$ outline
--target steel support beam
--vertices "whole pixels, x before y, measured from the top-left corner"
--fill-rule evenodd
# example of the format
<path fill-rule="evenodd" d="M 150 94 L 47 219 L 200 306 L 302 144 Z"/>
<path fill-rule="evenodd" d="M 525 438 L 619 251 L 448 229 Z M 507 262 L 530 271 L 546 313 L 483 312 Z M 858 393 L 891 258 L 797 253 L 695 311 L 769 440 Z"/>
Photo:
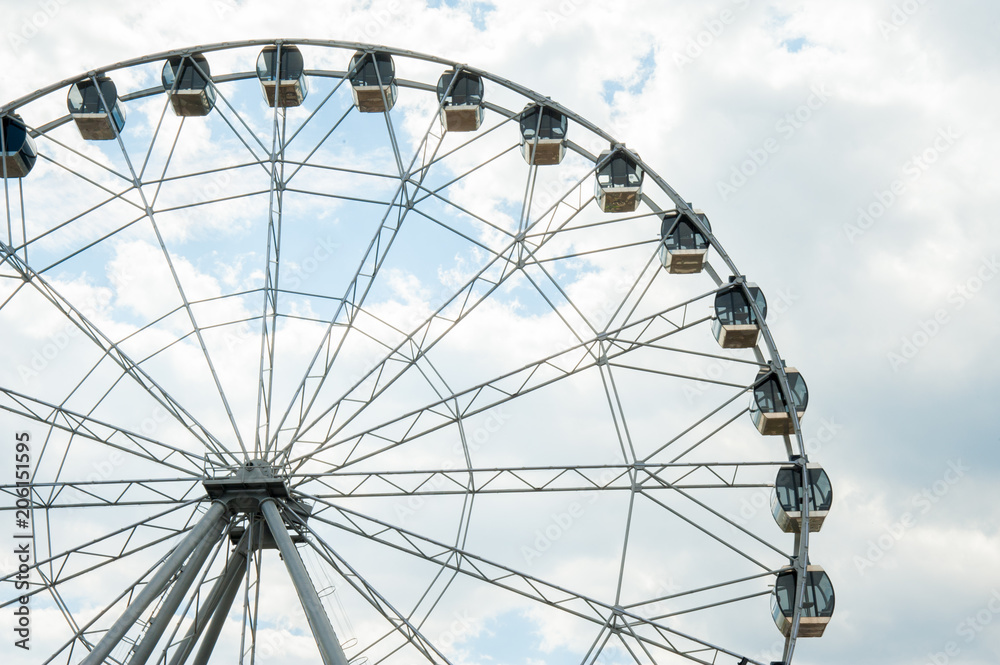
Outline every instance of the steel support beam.
<path fill-rule="evenodd" d="M 348 665 L 348 661 L 337 636 L 296 548 L 287 532 L 285 524 L 274 499 L 268 498 L 261 502 L 260 507 L 284 561 L 306 615 L 311 630 L 317 642 L 325 665 Z"/>
<path fill-rule="evenodd" d="M 160 595 L 181 568 L 188 557 L 210 534 L 227 511 L 227 507 L 221 502 L 213 502 L 206 513 L 189 534 L 158 569 L 135 598 L 89 654 L 81 661 L 80 665 L 102 665 L 110 654 L 154 599 Z"/>
<path fill-rule="evenodd" d="M 236 592 L 229 596 L 230 586 L 238 589 L 239 582 L 245 569 L 246 557 L 239 547 L 230 556 L 225 569 L 216 581 L 205 600 L 200 611 L 196 613 L 194 620 L 189 630 L 178 644 L 169 665 L 180 665 L 185 662 L 207 626 L 217 612 L 217 608 L 224 606 L 226 614 Z M 222 602 L 226 597 L 230 598 L 228 605 Z"/>
<path fill-rule="evenodd" d="M 153 651 L 176 612 L 204 565 L 211 551 L 220 538 L 225 522 L 221 519 L 216 522 L 215 529 L 209 531 L 206 537 L 197 547 L 180 573 L 156 614 L 134 649 L 128 665 L 144 665 Z"/>
<path fill-rule="evenodd" d="M 192 665 L 207 665 L 222 629 L 224 626 L 244 578 L 248 556 L 247 550 L 243 547 L 239 547 L 234 553 L 230 563 L 233 569 L 231 576 L 223 590 L 220 600 L 215 608 L 201 644 Z M 188 647 L 188 651 L 195 645 L 193 640 Z M 226 573 L 230 573 L 228 566 Z M 179 659 L 178 664 L 183 661 Z"/>

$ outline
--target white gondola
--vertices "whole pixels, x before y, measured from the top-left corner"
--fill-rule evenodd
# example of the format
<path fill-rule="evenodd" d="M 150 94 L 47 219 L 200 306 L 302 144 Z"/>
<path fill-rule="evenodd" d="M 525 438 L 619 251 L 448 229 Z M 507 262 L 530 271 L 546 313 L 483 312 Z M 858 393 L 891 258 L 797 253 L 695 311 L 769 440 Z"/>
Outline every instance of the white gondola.
<path fill-rule="evenodd" d="M 71 116 L 84 139 L 89 140 L 113 140 L 123 130 L 125 123 L 125 111 L 118 99 L 116 86 L 111 79 L 105 76 L 98 76 L 95 81 L 91 79 L 85 79 L 73 84 L 68 92 L 67 105 Z"/>
<path fill-rule="evenodd" d="M 565 154 L 565 143 L 568 127 L 568 117 L 551 107 L 530 103 L 523 110 L 520 117 L 521 147 L 522 155 L 528 164 L 541 165 L 555 165 L 561 162 Z"/>
<path fill-rule="evenodd" d="M 170 57 L 164 65 L 162 73 L 162 84 L 170 99 L 175 114 L 184 117 L 206 116 L 213 110 L 216 99 L 216 93 L 212 84 L 210 68 L 206 58 L 200 52 L 192 55 Z"/>
<path fill-rule="evenodd" d="M 720 345 L 724 348 L 750 348 L 756 346 L 760 331 L 756 315 L 747 298 L 742 284 L 733 276 L 729 284 L 717 292 L 714 305 L 716 318 L 713 323 L 713 332 Z M 766 316 L 766 301 L 761 290 L 754 284 L 746 282 L 745 287 L 760 311 L 762 316 Z"/>
<path fill-rule="evenodd" d="M 458 132 L 475 131 L 480 127 L 484 116 L 483 100 L 484 86 L 481 76 L 460 70 L 456 75 L 455 70 L 449 69 L 444 72 L 437 83 L 437 94 L 441 107 L 441 122 L 445 131 Z"/>
<path fill-rule="evenodd" d="M 709 241 L 701 229 L 710 232 L 711 227 L 706 215 L 700 210 L 694 210 L 701 228 L 685 213 L 674 210 L 664 214 L 661 225 L 661 239 L 663 243 L 660 250 L 661 262 L 670 274 L 694 274 L 702 271 L 709 250 Z"/>
<path fill-rule="evenodd" d="M 394 105 L 397 93 L 394 64 L 390 54 L 381 52 L 369 52 L 357 51 L 351 60 L 349 66 L 354 102 L 359 111 L 372 113 L 389 111 Z"/>
<path fill-rule="evenodd" d="M 777 524 L 785 533 L 796 533 L 801 531 L 803 500 L 803 477 L 801 467 L 796 465 L 779 467 L 775 482 L 775 490 L 771 499 L 772 513 Z M 833 489 L 828 476 L 819 464 L 807 464 L 809 532 L 819 532 L 832 505 L 833 497 Z"/>
<path fill-rule="evenodd" d="M 0 121 L 0 137 L 2 141 L 3 171 L 0 175 L 5 178 L 22 178 L 28 175 L 35 163 L 37 156 L 35 145 L 24 123 L 18 115 L 13 113 L 8 115 L 4 115 Z"/>
<path fill-rule="evenodd" d="M 265 99 L 270 107 L 293 107 L 301 105 L 308 93 L 304 69 L 303 55 L 295 45 L 268 45 L 262 50 L 258 58 L 256 67 L 258 79 L 260 80 Z"/>
<path fill-rule="evenodd" d="M 778 375 L 772 370 L 762 369 L 755 382 L 750 408 L 750 413 L 752 421 L 762 435 L 789 435 L 794 433 L 794 424 L 789 412 L 789 401 L 782 391 Z M 788 386 L 791 392 L 791 405 L 795 410 L 798 418 L 801 422 L 808 403 L 808 392 L 806 384 L 800 373 L 793 368 L 785 368 Z"/>
<path fill-rule="evenodd" d="M 595 196 L 602 211 L 613 213 L 635 212 L 641 199 L 641 189 L 644 173 L 635 156 L 623 146 L 616 146 L 612 149 L 603 151 L 598 158 L 595 187 Z"/>
<path fill-rule="evenodd" d="M 831 580 L 821 566 L 809 565 L 806 569 L 806 579 L 800 619 L 796 636 L 801 638 L 822 636 L 832 616 L 835 606 L 835 595 Z M 792 631 L 798 575 L 793 568 L 788 567 L 778 573 L 771 599 L 772 616 L 777 626 L 784 636 L 789 637 Z"/>

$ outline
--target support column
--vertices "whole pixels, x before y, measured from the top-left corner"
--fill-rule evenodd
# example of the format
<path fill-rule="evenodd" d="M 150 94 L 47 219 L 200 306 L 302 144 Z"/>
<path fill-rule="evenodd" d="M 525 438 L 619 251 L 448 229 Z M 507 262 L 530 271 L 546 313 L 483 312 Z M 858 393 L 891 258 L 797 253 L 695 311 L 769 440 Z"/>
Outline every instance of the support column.
<path fill-rule="evenodd" d="M 106 659 L 153 600 L 161 594 L 195 548 L 204 541 L 227 511 L 226 506 L 219 502 L 213 502 L 206 513 L 188 535 L 159 568 L 91 652 L 82 660 L 80 665 L 102 665 Z"/>
<path fill-rule="evenodd" d="M 330 621 L 295 546 L 287 532 L 285 524 L 274 499 L 268 497 L 259 504 L 284 561 L 306 615 L 311 630 L 317 642 L 325 665 L 348 665 L 348 661 L 343 651 Z"/>
<path fill-rule="evenodd" d="M 154 618 L 137 644 L 128 665 L 144 665 L 150 656 L 205 563 L 212 549 L 220 538 L 225 522 L 220 519 L 216 524 L 215 529 L 209 531 L 206 537 L 194 551 L 159 608 Z"/>
<path fill-rule="evenodd" d="M 195 646 L 209 622 L 214 620 L 214 616 L 221 610 L 226 616 L 235 594 L 228 596 L 229 592 L 229 587 L 234 586 L 237 590 L 246 566 L 246 555 L 238 548 L 231 555 L 223 572 L 217 580 L 202 606 L 201 616 L 196 615 L 194 622 L 188 632 L 178 645 L 171 660 L 169 665 L 180 665 L 185 662 Z M 229 603 L 223 601 L 229 597 Z"/>
<path fill-rule="evenodd" d="M 201 644 L 192 665 L 207 665 L 241 586 L 247 571 L 246 566 L 249 558 L 248 549 L 258 541 L 259 525 L 251 524 L 243 543 L 234 553 L 233 558 L 237 563 L 232 564 L 237 570 L 229 581 L 217 606 L 214 611 Z"/>

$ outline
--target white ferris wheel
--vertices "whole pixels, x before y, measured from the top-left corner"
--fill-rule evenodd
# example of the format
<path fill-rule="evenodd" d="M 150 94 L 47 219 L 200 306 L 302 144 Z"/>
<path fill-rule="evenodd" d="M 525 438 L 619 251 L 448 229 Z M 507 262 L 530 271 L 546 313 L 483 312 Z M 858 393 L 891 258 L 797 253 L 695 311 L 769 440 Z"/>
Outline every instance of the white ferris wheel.
<path fill-rule="evenodd" d="M 821 636 L 835 608 L 830 578 L 809 556 L 809 533 L 819 531 L 833 498 L 828 477 L 806 454 L 800 426 L 809 399 L 802 375 L 781 358 L 767 325 L 764 293 L 742 275 L 711 229 L 707 212 L 694 208 L 629 147 L 551 99 L 474 67 L 383 46 L 309 40 L 253 40 L 158 53 L 85 73 L 0 107 L 4 211 L 0 311 L 8 357 L 0 377 L 1 420 L 28 460 L 28 473 L 3 479 L 3 515 L 21 514 L 32 561 L 4 575 L 3 607 L 26 604 L 33 614 L 29 663 L 160 665 L 285 662 L 346 663 L 791 663 L 797 638 Z"/>

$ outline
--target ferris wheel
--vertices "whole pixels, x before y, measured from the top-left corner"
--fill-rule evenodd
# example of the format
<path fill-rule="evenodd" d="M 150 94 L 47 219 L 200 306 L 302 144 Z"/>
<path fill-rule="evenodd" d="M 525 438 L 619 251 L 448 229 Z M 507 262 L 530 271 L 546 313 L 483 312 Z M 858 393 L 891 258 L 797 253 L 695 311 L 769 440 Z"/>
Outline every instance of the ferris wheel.
<path fill-rule="evenodd" d="M 389 47 L 318 40 L 250 40 L 159 53 L 87 72 L 0 107 L 5 231 L 0 272 L 0 317 L 11 362 L 0 373 L 0 414 L 26 471 L 3 481 L 3 513 L 25 519 L 15 533 L 31 560 L 4 573 L 1 606 L 31 612 L 31 664 L 317 663 L 791 663 L 798 637 L 821 637 L 835 608 L 831 578 L 809 558 L 809 534 L 820 530 L 834 494 L 825 471 L 807 457 L 800 425 L 809 401 L 804 376 L 781 358 L 767 325 L 765 293 L 741 274 L 712 231 L 707 211 L 694 208 L 628 146 L 550 98 L 471 66 Z"/>

